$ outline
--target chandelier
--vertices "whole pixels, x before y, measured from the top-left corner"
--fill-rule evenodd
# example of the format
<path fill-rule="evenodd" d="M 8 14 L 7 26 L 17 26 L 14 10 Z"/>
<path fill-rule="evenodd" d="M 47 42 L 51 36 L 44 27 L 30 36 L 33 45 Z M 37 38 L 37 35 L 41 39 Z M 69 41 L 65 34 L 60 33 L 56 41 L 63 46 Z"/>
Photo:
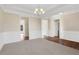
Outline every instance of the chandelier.
<path fill-rule="evenodd" d="M 45 14 L 45 10 L 42 8 L 37 8 L 34 10 L 34 14 L 38 15 Z"/>

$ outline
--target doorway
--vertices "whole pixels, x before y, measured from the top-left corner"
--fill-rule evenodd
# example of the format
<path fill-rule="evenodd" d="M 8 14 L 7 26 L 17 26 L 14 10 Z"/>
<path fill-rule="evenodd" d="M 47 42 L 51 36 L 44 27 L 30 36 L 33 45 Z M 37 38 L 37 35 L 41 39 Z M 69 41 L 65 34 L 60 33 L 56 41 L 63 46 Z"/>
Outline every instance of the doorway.
<path fill-rule="evenodd" d="M 60 24 L 59 19 L 55 19 L 57 20 L 54 20 L 55 26 L 55 37 L 59 38 L 60 36 Z"/>
<path fill-rule="evenodd" d="M 20 25 L 21 37 L 22 40 L 29 40 L 29 31 L 28 18 L 26 17 L 22 17 L 20 21 Z"/>
<path fill-rule="evenodd" d="M 21 36 L 21 40 L 24 40 L 25 32 L 25 24 L 24 26 L 25 23 L 23 19 L 21 19 L 20 22 L 20 26 Z"/>

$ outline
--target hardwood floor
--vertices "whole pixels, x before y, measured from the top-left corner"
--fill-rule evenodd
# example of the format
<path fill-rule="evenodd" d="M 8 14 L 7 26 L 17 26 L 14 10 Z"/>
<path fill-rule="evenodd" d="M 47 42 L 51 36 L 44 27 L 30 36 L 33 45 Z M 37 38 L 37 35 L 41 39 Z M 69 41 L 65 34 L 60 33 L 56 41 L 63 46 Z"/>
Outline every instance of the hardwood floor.
<path fill-rule="evenodd" d="M 53 42 L 59 43 L 59 39 L 57 38 L 51 37 L 46 38 L 50 41 L 54 41 Z"/>
<path fill-rule="evenodd" d="M 29 36 L 25 36 L 24 39 L 25 40 L 29 40 Z"/>
<path fill-rule="evenodd" d="M 60 39 L 56 37 L 48 37 L 47 40 L 61 44 L 66 46 L 74 48 L 79 50 L 79 42 L 76 42 L 64 39 Z"/>

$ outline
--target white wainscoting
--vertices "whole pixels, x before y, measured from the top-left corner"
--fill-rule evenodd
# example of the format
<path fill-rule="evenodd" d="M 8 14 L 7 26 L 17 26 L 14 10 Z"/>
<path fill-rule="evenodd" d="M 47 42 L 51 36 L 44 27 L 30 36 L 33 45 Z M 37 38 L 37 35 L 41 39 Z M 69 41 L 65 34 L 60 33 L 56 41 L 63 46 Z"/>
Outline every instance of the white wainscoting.
<path fill-rule="evenodd" d="M 40 30 L 36 31 L 30 31 L 29 33 L 29 37 L 30 41 L 32 39 L 42 38 Z"/>
<path fill-rule="evenodd" d="M 21 32 L 4 32 L 0 34 L 0 50 L 2 48 L 4 44 L 15 42 L 21 41 L 22 40 L 21 37 Z"/>
<path fill-rule="evenodd" d="M 3 41 L 6 45 L 6 43 L 10 43 L 18 41 L 21 41 L 21 33 L 19 32 L 3 32 Z"/>
<path fill-rule="evenodd" d="M 63 31 L 63 33 L 64 34 L 60 35 L 60 39 L 61 38 L 73 41 L 78 42 L 79 42 L 79 31 Z"/>

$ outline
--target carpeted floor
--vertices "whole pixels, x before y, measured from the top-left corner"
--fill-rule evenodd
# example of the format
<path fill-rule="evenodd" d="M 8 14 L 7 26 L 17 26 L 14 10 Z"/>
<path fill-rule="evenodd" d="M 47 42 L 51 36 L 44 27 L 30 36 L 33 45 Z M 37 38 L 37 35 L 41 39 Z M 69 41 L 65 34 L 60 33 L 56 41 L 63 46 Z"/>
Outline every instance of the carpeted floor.
<path fill-rule="evenodd" d="M 45 39 L 36 39 L 32 40 L 26 40 L 19 42 L 12 43 L 4 45 L 3 49 L 0 51 L 0 55 L 79 55 L 79 50 L 78 50 L 68 47 L 58 44 L 54 42 L 49 41 Z"/>

